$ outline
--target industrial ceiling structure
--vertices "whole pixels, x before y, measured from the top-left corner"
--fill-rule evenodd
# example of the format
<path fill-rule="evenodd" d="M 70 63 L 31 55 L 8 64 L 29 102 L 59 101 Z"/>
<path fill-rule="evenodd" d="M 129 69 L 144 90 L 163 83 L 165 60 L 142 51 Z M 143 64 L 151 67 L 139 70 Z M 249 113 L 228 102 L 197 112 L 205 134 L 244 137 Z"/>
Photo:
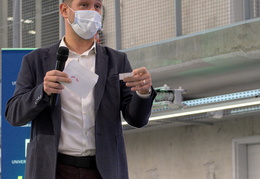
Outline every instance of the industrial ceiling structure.
<path fill-rule="evenodd" d="M 165 84 L 173 90 L 184 89 L 182 96 L 183 100 L 182 104 L 155 103 L 153 109 L 149 124 L 145 127 L 141 129 L 137 129 L 127 125 L 123 121 L 123 128 L 125 132 L 142 131 L 157 128 L 198 124 L 209 125 L 214 125 L 215 121 L 227 120 L 237 115 L 260 115 L 260 88 L 260 50 L 247 52 L 242 51 L 203 59 L 197 59 L 175 65 L 149 70 L 153 80 L 154 87 L 163 87 Z"/>

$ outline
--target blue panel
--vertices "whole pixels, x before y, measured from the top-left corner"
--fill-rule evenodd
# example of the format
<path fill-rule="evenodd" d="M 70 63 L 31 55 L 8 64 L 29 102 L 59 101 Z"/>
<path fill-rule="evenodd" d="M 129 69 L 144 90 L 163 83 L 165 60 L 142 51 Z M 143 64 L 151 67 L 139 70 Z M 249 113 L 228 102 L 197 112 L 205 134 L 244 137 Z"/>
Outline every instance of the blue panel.
<path fill-rule="evenodd" d="M 13 94 L 18 73 L 20 69 L 22 59 L 24 55 L 32 51 L 34 49 L 3 49 L 2 52 L 2 115 L 1 113 L 2 119 L 2 163 L 2 178 L 5 179 L 20 179 L 24 178 L 25 165 L 26 161 L 26 142 L 28 142 L 30 134 L 30 124 L 20 127 L 14 127 L 9 124 L 6 120 L 4 114 L 7 101 L 11 98 Z"/>

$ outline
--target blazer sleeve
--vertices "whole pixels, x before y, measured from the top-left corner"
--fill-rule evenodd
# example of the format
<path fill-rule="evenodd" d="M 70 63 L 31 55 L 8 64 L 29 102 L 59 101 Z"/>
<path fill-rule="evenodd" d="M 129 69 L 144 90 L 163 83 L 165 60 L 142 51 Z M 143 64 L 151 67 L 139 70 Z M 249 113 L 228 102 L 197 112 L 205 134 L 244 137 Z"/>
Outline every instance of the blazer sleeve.
<path fill-rule="evenodd" d="M 124 82 L 122 82 L 121 87 L 121 92 L 123 101 L 122 104 L 122 113 L 125 120 L 128 124 L 134 127 L 140 128 L 144 126 L 148 123 L 151 112 L 153 101 L 156 95 L 156 93 L 152 87 L 152 89 L 151 94 L 149 98 L 143 98 L 136 94 L 136 92 L 131 92 L 129 87 L 126 87 Z M 125 56 L 124 58 L 125 62 L 124 67 L 126 72 L 132 71 L 131 67 L 126 55 Z"/>
<path fill-rule="evenodd" d="M 49 106 L 49 97 L 44 93 L 43 88 L 43 81 L 37 81 L 37 79 L 43 79 L 43 76 L 38 73 L 37 70 L 42 71 L 42 70 L 36 68 L 40 68 L 38 63 L 35 62 L 36 55 L 34 51 L 34 53 L 27 55 L 23 58 L 21 68 L 17 78 L 15 91 L 12 97 L 7 103 L 5 112 L 5 116 L 8 122 L 15 126 L 19 126 L 24 125 L 32 121 L 35 117 L 41 113 L 43 109 Z M 37 75 L 41 75 L 38 78 Z"/>

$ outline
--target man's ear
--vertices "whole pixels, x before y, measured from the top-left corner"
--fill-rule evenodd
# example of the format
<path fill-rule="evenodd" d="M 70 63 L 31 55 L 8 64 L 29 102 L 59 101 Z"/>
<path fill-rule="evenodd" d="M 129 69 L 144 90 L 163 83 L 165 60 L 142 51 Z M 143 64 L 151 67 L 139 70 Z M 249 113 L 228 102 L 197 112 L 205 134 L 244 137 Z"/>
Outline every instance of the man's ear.
<path fill-rule="evenodd" d="M 68 13 L 69 9 L 67 4 L 63 3 L 61 3 L 59 7 L 61 15 L 65 18 L 68 18 Z"/>

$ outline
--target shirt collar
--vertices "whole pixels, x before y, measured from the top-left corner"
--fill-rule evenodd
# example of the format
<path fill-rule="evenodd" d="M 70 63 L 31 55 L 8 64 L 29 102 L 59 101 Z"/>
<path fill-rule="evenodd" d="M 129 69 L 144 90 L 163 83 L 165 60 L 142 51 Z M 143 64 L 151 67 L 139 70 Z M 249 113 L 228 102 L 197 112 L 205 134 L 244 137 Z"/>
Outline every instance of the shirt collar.
<path fill-rule="evenodd" d="M 82 54 L 78 54 L 75 52 L 69 49 L 69 52 L 73 54 L 82 55 L 87 55 L 90 53 L 88 52 L 94 51 L 95 55 L 96 53 L 96 42 L 95 40 L 91 48 L 83 53 Z M 65 36 L 63 36 L 63 38 L 61 40 L 60 46 L 64 46 L 67 47 L 66 43 L 65 42 Z"/>

